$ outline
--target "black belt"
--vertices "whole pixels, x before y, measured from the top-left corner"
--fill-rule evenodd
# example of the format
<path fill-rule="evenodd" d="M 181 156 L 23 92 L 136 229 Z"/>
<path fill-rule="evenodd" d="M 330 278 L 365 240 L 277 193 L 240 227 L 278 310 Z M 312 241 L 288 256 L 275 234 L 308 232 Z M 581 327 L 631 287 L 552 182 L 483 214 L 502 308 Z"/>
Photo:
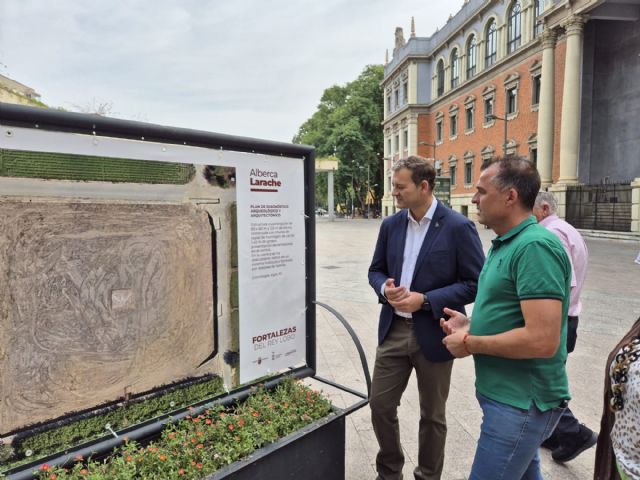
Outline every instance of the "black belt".
<path fill-rule="evenodd" d="M 414 322 L 413 318 L 408 318 L 394 313 L 393 315 L 394 319 L 398 319 L 404 321 L 408 326 L 413 327 L 415 322 Z"/>

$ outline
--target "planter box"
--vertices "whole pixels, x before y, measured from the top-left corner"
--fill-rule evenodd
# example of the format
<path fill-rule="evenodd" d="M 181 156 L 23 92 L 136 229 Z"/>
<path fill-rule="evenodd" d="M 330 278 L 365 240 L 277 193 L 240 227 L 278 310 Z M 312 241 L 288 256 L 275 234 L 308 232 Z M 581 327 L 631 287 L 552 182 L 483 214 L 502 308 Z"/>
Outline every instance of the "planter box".
<path fill-rule="evenodd" d="M 248 457 L 219 470 L 206 480 L 278 480 L 282 479 L 327 480 L 345 480 L 345 412 L 336 412 L 336 414 L 322 419 L 275 442 L 258 450 Z"/>
<path fill-rule="evenodd" d="M 244 458 L 202 477 L 208 480 L 228 479 L 241 480 L 273 480 L 301 478 L 305 480 L 321 479 L 344 480 L 345 470 L 345 416 L 368 403 L 364 400 L 344 409 L 333 407 L 327 415 L 295 431 L 256 450 Z M 74 463 L 77 455 L 86 458 L 92 456 L 97 460 L 106 458 L 111 450 L 121 445 L 123 438 L 127 437 L 144 445 L 156 438 L 166 422 L 151 421 L 146 424 L 141 424 L 128 431 L 119 431 L 120 436 L 115 438 L 101 439 L 93 443 L 85 444 L 74 450 L 70 450 L 18 467 L 14 470 L 7 472 L 7 480 L 28 480 L 34 478 L 33 472 L 38 471 L 41 465 L 45 463 L 54 468 Z M 182 418 L 191 418 L 208 408 L 208 403 L 187 410 L 178 416 Z M 233 398 L 225 397 L 225 402 L 231 402 Z M 278 413 L 276 418 L 283 418 Z M 230 419 L 232 425 L 236 422 Z"/>

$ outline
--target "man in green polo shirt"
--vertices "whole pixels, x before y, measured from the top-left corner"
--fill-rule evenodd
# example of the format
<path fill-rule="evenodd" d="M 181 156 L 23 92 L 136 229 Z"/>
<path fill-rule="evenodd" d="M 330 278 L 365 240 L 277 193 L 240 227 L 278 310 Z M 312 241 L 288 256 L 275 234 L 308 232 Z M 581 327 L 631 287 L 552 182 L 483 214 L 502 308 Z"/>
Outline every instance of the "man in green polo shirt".
<path fill-rule="evenodd" d="M 570 397 L 565 369 L 566 351 L 566 321 L 570 292 L 571 266 L 564 249 L 557 237 L 536 222 L 531 212 L 540 186 L 540 177 L 533 164 L 522 158 L 510 156 L 484 164 L 473 200 L 478 209 L 478 221 L 493 229 L 498 236 L 494 240 L 479 278 L 478 289 L 471 322 L 461 313 L 447 309 L 448 320 L 441 319 L 441 324 L 447 335 L 443 341 L 451 353 L 458 358 L 473 355 L 476 369 L 476 394 L 483 412 L 483 420 L 470 480 L 539 480 L 543 478 L 540 469 L 538 447 L 552 432 Z"/>

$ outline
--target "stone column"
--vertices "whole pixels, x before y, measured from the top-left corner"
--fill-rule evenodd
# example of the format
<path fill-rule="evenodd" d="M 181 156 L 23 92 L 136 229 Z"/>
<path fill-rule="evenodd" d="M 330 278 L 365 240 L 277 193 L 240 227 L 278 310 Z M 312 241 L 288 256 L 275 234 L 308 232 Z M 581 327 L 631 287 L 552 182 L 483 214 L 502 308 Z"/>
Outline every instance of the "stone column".
<path fill-rule="evenodd" d="M 451 90 L 451 69 L 450 64 L 446 64 L 444 72 L 445 70 L 444 79 L 445 77 L 444 84 L 444 94 L 445 94 Z M 449 60 L 450 62 L 450 57 Z"/>
<path fill-rule="evenodd" d="M 497 44 L 496 53 L 496 59 L 493 64 L 494 65 L 504 57 L 506 52 L 506 33 L 502 34 L 506 31 L 506 23 L 499 25 L 496 21 L 496 40 Z"/>
<path fill-rule="evenodd" d="M 412 113 L 409 117 L 408 122 L 408 142 L 407 153 L 409 156 L 413 155 L 417 155 L 418 145 L 418 119 L 416 114 Z"/>
<path fill-rule="evenodd" d="M 334 212 L 335 208 L 334 201 L 334 171 L 329 169 L 328 174 L 328 183 L 327 191 L 328 201 L 328 216 L 330 221 L 333 221 L 335 217 Z"/>
<path fill-rule="evenodd" d="M 631 184 L 632 192 L 632 204 L 631 227 L 631 232 L 636 232 L 640 233 L 640 177 L 636 177 Z"/>
<path fill-rule="evenodd" d="M 408 103 L 413 104 L 417 103 L 418 83 L 418 66 L 415 61 L 410 63 L 408 70 L 407 87 L 408 85 Z"/>
<path fill-rule="evenodd" d="M 538 128 L 537 137 L 538 155 L 537 166 L 543 186 L 549 186 L 552 182 L 553 149 L 554 145 L 554 111 L 555 95 L 554 91 L 555 79 L 555 57 L 556 33 L 552 30 L 546 30 L 541 34 L 541 39 L 543 47 L 541 77 L 541 87 L 538 118 Z"/>
<path fill-rule="evenodd" d="M 534 22 L 533 18 L 534 14 L 534 3 L 530 2 L 528 6 L 521 8 L 521 45 L 525 45 L 530 42 L 533 38 L 533 26 Z"/>
<path fill-rule="evenodd" d="M 564 184 L 577 183 L 577 170 L 580 138 L 581 106 L 581 69 L 583 42 L 583 31 L 585 20 L 582 16 L 575 15 L 569 18 L 563 25 L 566 31 L 567 40 L 563 92 L 561 128 L 560 163 L 560 175 L 559 182 Z"/>
<path fill-rule="evenodd" d="M 479 75 L 485 68 L 485 53 L 484 40 L 481 40 L 477 34 L 476 37 L 476 72 L 474 77 Z"/>
<path fill-rule="evenodd" d="M 388 179 L 391 169 L 393 162 L 392 158 L 385 158 L 384 161 L 383 175 L 384 193 L 382 200 L 382 209 L 381 216 L 387 216 L 393 214 L 393 198 L 391 194 L 391 186 Z"/>
<path fill-rule="evenodd" d="M 567 184 L 554 184 L 549 187 L 549 191 L 553 193 L 557 203 L 557 213 L 558 217 L 564 219 L 566 218 L 567 202 Z"/>

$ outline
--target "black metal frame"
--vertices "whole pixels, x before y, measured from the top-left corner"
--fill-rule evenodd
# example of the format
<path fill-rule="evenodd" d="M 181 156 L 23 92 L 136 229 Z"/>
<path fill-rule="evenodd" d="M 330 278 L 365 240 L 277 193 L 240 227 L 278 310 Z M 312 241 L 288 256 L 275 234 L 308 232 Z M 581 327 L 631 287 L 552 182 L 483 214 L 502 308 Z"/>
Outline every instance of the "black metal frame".
<path fill-rule="evenodd" d="M 307 365 L 315 371 L 316 361 L 314 324 L 315 320 L 315 308 L 313 302 L 315 295 L 315 219 L 314 211 L 315 171 L 315 150 L 311 146 L 291 144 L 180 128 L 170 127 L 98 116 L 0 103 L 0 125 L 79 134 L 107 136 L 117 138 L 209 148 L 281 156 L 300 157 L 304 162 L 305 192 L 304 212 L 306 216 L 305 231 L 308 245 L 306 251 L 307 278 L 306 279 L 307 331 L 314 335 L 307 335 Z"/>
<path fill-rule="evenodd" d="M 318 303 L 333 313 L 349 332 L 359 352 L 363 367 L 367 386 L 367 395 L 316 376 L 316 313 L 315 302 L 316 284 L 314 195 L 315 191 L 315 151 L 313 147 L 181 128 L 177 128 L 97 116 L 0 103 L 0 126 L 10 126 L 60 132 L 106 136 L 125 139 L 244 152 L 301 158 L 304 163 L 305 192 L 304 197 L 306 248 L 306 365 L 275 376 L 264 383 L 267 388 L 273 388 L 286 377 L 293 376 L 297 378 L 311 377 L 357 396 L 363 399 L 346 409 L 340 410 L 340 415 L 346 415 L 367 405 L 371 386 L 368 368 L 363 349 L 353 330 L 342 316 L 330 306 Z M 103 454 L 122 444 L 125 436 L 130 439 L 141 439 L 157 434 L 167 423 L 177 421 L 195 412 L 186 408 L 150 420 L 117 433 L 114 437 L 108 437 L 89 442 L 59 454 L 46 457 L 26 465 L 22 465 L 3 473 L 13 480 L 34 478 L 32 473 L 40 464 L 65 465 L 72 463 L 77 455 Z M 245 400 L 254 384 L 243 386 L 224 396 L 211 398 L 192 405 L 196 413 L 217 404 L 228 405 Z"/>

